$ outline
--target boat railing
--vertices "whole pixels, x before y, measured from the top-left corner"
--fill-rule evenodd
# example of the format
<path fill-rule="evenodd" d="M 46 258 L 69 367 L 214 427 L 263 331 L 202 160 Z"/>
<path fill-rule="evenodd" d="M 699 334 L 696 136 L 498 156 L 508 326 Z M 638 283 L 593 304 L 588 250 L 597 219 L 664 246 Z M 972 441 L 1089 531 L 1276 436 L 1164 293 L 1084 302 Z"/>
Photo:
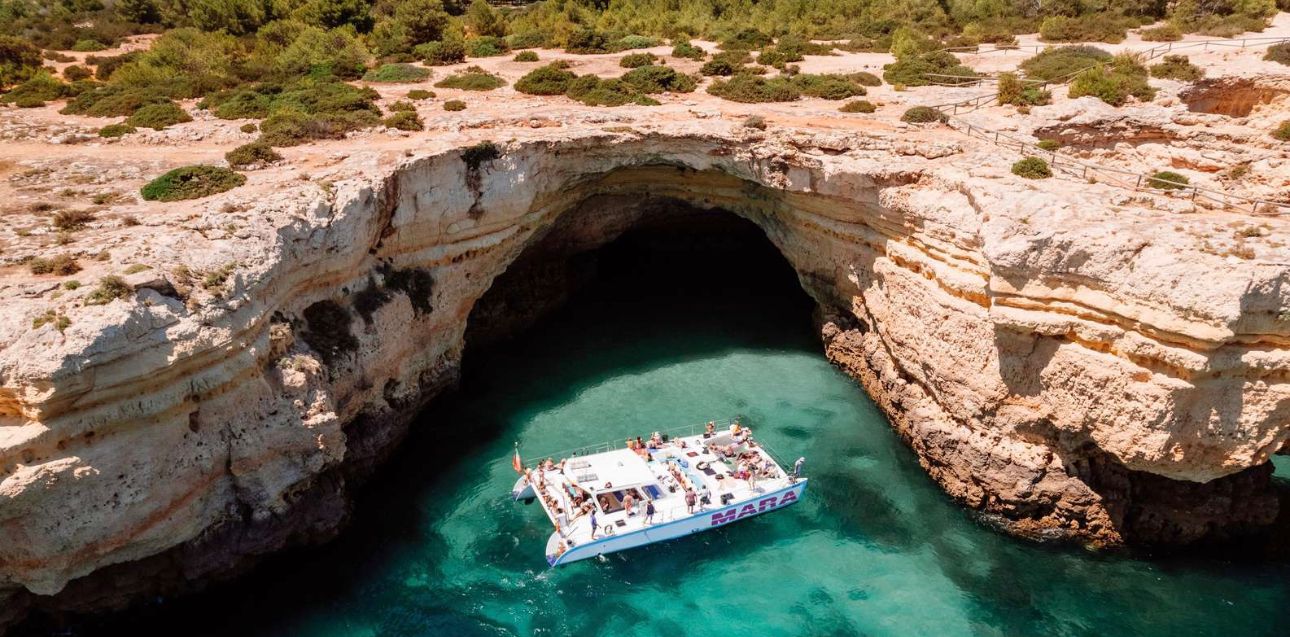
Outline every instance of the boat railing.
<path fill-rule="evenodd" d="M 542 454 L 522 459 L 523 465 L 527 467 L 536 467 L 547 458 L 551 458 L 557 462 L 561 459 L 573 458 L 597 454 L 622 448 L 623 443 L 607 441 L 594 444 Z M 706 427 L 711 422 L 718 431 L 727 429 L 739 419 L 714 419 L 700 423 L 675 427 L 668 429 L 654 430 L 670 439 L 680 437 L 696 436 L 704 432 Z M 760 438 L 754 438 L 758 447 L 765 451 L 786 473 L 791 472 L 792 465 L 784 463 L 784 457 L 777 453 Z"/>

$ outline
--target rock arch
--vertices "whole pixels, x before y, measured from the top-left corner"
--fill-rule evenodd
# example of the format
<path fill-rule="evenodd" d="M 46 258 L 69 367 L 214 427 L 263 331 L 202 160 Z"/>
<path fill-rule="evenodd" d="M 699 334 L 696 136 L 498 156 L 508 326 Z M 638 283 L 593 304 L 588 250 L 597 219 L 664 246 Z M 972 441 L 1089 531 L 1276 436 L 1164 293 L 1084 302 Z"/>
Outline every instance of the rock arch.
<path fill-rule="evenodd" d="M 610 236 L 651 200 L 731 211 L 758 224 L 789 261 L 817 305 L 826 354 L 864 384 L 935 481 L 954 497 L 1018 533 L 1107 543 L 1182 543 L 1240 535 L 1269 525 L 1277 512 L 1267 458 L 1290 438 L 1290 331 L 1282 316 L 1290 298 L 1286 267 L 1219 259 L 1174 236 L 1158 218 L 1095 207 L 1097 200 L 979 179 L 928 162 L 944 150 L 887 138 L 766 136 L 756 133 L 651 135 L 622 132 L 446 149 L 356 171 L 360 176 L 299 194 L 266 213 L 274 232 L 230 256 L 242 265 L 223 300 L 195 310 L 161 286 L 141 285 L 137 299 L 104 308 L 102 331 L 44 366 L 16 358 L 25 349 L 11 345 L 0 360 L 4 419 L 22 414 L 0 446 L 0 599 L 5 607 L 90 608 L 234 573 L 251 559 L 290 544 L 328 539 L 344 522 L 351 485 L 394 449 L 413 413 L 457 378 L 468 316 L 494 280 L 533 242 L 553 232 L 588 241 Z M 1205 271 L 1222 286 L 1185 284 L 1194 271 Z"/>

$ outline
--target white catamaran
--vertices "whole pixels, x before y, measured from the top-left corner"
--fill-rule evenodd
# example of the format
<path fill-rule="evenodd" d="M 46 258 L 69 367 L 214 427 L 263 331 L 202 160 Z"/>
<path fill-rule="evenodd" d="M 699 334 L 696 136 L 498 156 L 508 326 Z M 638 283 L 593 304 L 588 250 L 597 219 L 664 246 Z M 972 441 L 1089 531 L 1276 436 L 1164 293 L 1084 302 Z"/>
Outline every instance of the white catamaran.
<path fill-rule="evenodd" d="M 802 498 L 807 481 L 800 473 L 804 459 L 799 457 L 791 472 L 785 471 L 762 444 L 753 439 L 752 431 L 736 422 L 718 429 L 716 421 L 691 429 L 689 435 L 671 436 L 655 432 L 648 441 L 629 438 L 625 448 L 614 449 L 610 444 L 570 451 L 557 461 L 554 457 L 524 465 L 517 450 L 511 465 L 521 474 L 511 493 L 516 500 L 536 499 L 556 529 L 548 539 L 545 552 L 548 563 L 553 566 L 689 535 L 793 504 Z"/>

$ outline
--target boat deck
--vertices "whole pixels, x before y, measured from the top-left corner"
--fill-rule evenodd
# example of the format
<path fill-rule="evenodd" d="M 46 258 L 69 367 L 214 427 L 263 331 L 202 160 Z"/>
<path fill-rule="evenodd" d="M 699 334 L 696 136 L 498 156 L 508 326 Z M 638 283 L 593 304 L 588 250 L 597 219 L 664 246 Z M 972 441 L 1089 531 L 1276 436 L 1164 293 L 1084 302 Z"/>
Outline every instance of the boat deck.
<path fill-rule="evenodd" d="M 619 449 L 582 456 L 574 456 L 526 471 L 526 477 L 557 532 L 552 535 L 550 548 L 548 556 L 610 536 L 618 536 L 682 520 L 693 519 L 715 509 L 750 500 L 793 484 L 793 480 L 762 445 L 753 438 L 749 429 L 737 437 L 730 430 L 672 438 L 644 450 Z M 695 492 L 694 507 L 686 504 L 686 491 Z M 646 502 L 652 502 L 656 512 L 652 517 L 646 515 Z M 590 522 L 594 514 L 595 529 Z"/>

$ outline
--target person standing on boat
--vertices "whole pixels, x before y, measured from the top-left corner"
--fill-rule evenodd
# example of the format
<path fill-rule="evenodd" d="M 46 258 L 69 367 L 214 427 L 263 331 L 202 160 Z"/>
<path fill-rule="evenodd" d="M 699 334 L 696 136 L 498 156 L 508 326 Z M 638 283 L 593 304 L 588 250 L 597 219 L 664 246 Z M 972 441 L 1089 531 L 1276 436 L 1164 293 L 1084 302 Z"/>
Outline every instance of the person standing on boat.
<path fill-rule="evenodd" d="M 589 520 L 591 528 L 591 532 L 590 537 L 592 540 L 596 539 L 596 534 L 598 527 L 598 523 L 595 508 L 590 512 L 590 518 Z"/>
<path fill-rule="evenodd" d="M 653 518 L 656 512 L 654 505 L 652 500 L 648 500 L 646 505 L 645 514 L 645 524 L 653 524 Z"/>
<path fill-rule="evenodd" d="M 631 493 L 627 492 L 624 496 L 622 502 L 627 516 L 634 516 L 635 512 L 634 508 L 635 500 Z"/>
<path fill-rule="evenodd" d="M 697 496 L 693 490 L 687 488 L 685 492 L 685 500 L 687 507 L 687 513 L 692 514 L 697 500 Z"/>

